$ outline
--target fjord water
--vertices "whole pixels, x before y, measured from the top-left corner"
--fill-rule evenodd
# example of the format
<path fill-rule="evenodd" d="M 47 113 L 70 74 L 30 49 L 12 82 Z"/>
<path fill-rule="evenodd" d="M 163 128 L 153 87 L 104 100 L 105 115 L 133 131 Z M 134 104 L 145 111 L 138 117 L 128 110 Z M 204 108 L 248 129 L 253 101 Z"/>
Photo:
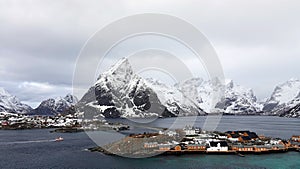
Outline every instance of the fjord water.
<path fill-rule="evenodd" d="M 48 129 L 41 129 L 37 130 L 0 130 L 0 168 L 101 168 L 105 169 L 116 168 L 140 169 L 138 168 L 153 169 L 161 168 L 165 169 L 182 168 L 271 168 L 299 168 L 300 164 L 300 152 L 292 152 L 275 154 L 253 155 L 246 155 L 246 157 L 241 157 L 234 155 L 207 155 L 201 154 L 197 155 L 165 156 L 160 156 L 142 159 L 131 159 L 114 156 L 109 156 L 96 152 L 90 152 L 85 149 L 96 146 L 93 142 L 84 132 L 80 133 L 50 133 Z M 287 138 L 294 134 L 300 135 L 300 120 L 287 118 L 256 116 L 223 116 L 217 130 L 222 131 L 231 130 L 248 129 L 267 136 Z M 160 127 L 165 127 L 169 126 L 174 122 L 175 118 L 170 118 L 166 119 L 158 119 L 150 125 Z M 197 117 L 194 125 L 202 126 L 206 117 Z M 183 117 L 179 119 L 181 123 L 188 122 L 194 118 L 190 117 Z M 52 140 L 61 135 L 65 140 L 57 143 Z"/>

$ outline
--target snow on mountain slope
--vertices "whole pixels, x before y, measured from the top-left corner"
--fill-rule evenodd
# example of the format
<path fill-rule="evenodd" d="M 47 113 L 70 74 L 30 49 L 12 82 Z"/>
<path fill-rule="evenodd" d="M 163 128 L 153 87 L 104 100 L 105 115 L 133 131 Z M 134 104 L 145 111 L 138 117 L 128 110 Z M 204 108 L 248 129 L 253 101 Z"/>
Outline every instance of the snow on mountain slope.
<path fill-rule="evenodd" d="M 76 111 L 72 110 L 75 105 L 78 101 L 78 99 L 74 96 L 70 94 L 69 94 L 62 98 L 63 97 L 52 98 L 42 101 L 40 105 L 29 114 L 40 115 L 49 115 L 66 114 L 73 113 Z"/>
<path fill-rule="evenodd" d="M 253 89 L 246 88 L 242 86 L 234 84 L 232 80 L 226 84 L 225 93 L 225 113 L 230 114 L 242 114 L 249 115 L 256 114 L 260 112 L 262 107 L 258 102 L 257 104 L 257 99 L 252 90 Z"/>
<path fill-rule="evenodd" d="M 13 96 L 10 94 L 4 89 L 0 87 L 0 111 L 8 112 L 11 113 L 15 113 L 26 114 L 32 111 L 32 108 L 29 106 L 20 102 L 20 100 L 15 96 Z"/>
<path fill-rule="evenodd" d="M 147 81 L 147 85 L 149 86 L 156 92 L 159 99 L 167 109 L 179 116 L 200 115 L 206 114 L 203 110 L 195 100 L 192 96 L 190 92 L 183 93 L 183 91 L 179 89 L 174 86 L 168 86 L 156 80 L 155 80 L 148 78 Z"/>
<path fill-rule="evenodd" d="M 191 104 L 181 104 L 173 89 L 151 80 L 146 80 L 135 74 L 128 60 L 124 58 L 118 62 L 107 71 L 101 74 L 96 82 L 83 97 L 78 104 L 79 111 L 87 111 L 91 113 L 97 111 L 107 117 L 115 118 L 116 117 L 144 117 L 163 116 L 165 117 L 185 115 L 187 113 L 197 115 L 200 113 L 205 114 L 202 110 Z"/>
<path fill-rule="evenodd" d="M 273 110 L 279 109 L 282 107 L 288 106 L 293 99 L 299 98 L 300 88 L 300 81 L 296 79 L 291 79 L 286 82 L 276 86 L 273 92 L 270 97 L 266 100 L 263 110 L 266 112 L 275 111 Z"/>
<path fill-rule="evenodd" d="M 286 110 L 279 115 L 279 116 L 286 117 L 299 118 L 300 116 L 300 100 L 298 100 L 298 104 L 295 105 L 290 107 L 288 110 Z"/>
<path fill-rule="evenodd" d="M 200 78 L 192 78 L 173 86 L 169 86 L 151 78 L 147 79 L 143 79 L 134 73 L 128 60 L 123 58 L 107 71 L 100 75 L 97 81 L 84 96 L 79 103 L 79 107 L 89 109 L 90 112 L 98 111 L 106 117 L 134 117 L 161 116 L 169 117 L 170 116 L 178 116 L 201 115 L 208 113 L 222 112 L 228 114 L 238 114 L 251 115 L 259 113 L 261 110 L 261 105 L 256 102 L 256 98 L 251 89 L 248 89 L 233 83 L 233 81 L 228 81 L 225 86 L 217 79 L 206 81 Z M 224 97 L 216 101 L 212 99 L 215 92 L 222 89 L 224 92 Z"/>
<path fill-rule="evenodd" d="M 285 104 L 287 103 L 298 96 L 300 91 L 300 81 L 296 79 L 290 79 L 290 80 L 275 87 L 275 88 L 270 98 L 268 99 L 267 100 L 267 104 L 270 103 Z"/>
<path fill-rule="evenodd" d="M 214 108 L 218 108 L 222 112 L 228 114 L 245 114 L 245 115 L 258 113 L 261 109 L 261 105 L 256 102 L 256 98 L 252 90 L 243 87 L 239 85 L 234 84 L 232 80 L 228 80 L 225 85 L 221 85 L 221 83 L 216 79 L 204 81 L 203 79 L 199 78 L 194 78 L 186 81 L 182 84 L 180 84 L 180 88 L 186 93 L 198 93 L 194 98 L 195 102 L 197 102 L 200 106 L 202 108 L 207 112 L 211 112 Z M 212 98 L 216 89 L 220 89 L 224 92 L 223 96 L 224 97 L 214 101 Z M 185 90 L 196 90 L 194 91 L 188 92 Z"/>
<path fill-rule="evenodd" d="M 299 119 L 300 115 L 300 94 L 299 94 L 292 100 L 287 103 L 281 105 L 276 107 L 274 110 L 272 110 L 270 114 L 267 115 L 277 115 L 283 117 L 294 117 L 292 118 L 298 117 Z"/>
<path fill-rule="evenodd" d="M 210 113 L 213 106 L 212 105 L 212 101 L 210 98 L 212 95 L 213 89 L 213 85 L 209 84 L 210 82 L 204 80 L 200 78 L 191 78 L 179 84 L 174 85 L 181 90 L 181 92 L 188 96 L 191 99 L 197 104 L 206 112 Z"/>
<path fill-rule="evenodd" d="M 263 110 L 265 115 L 276 115 L 288 117 L 295 117 L 295 116 L 299 117 L 299 113 L 295 112 L 296 109 L 297 111 L 297 106 L 300 105 L 300 81 L 296 79 L 291 79 L 286 82 L 276 86 L 272 94 L 266 101 L 264 104 Z"/>

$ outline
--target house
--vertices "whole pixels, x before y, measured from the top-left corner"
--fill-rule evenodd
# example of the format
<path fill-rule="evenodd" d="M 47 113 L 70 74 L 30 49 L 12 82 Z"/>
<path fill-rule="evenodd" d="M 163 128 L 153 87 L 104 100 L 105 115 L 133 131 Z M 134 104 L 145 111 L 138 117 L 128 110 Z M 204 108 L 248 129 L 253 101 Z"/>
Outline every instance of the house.
<path fill-rule="evenodd" d="M 144 144 L 144 148 L 154 148 L 158 147 L 158 143 L 156 142 L 147 142 L 145 143 Z"/>
<path fill-rule="evenodd" d="M 247 145 L 239 144 L 237 145 L 232 145 L 232 150 L 241 151 L 245 151 L 243 152 L 247 151 L 246 152 L 250 151 L 254 151 L 254 146 L 250 145 Z"/>
<path fill-rule="evenodd" d="M 166 135 L 172 137 L 178 135 L 178 133 L 174 131 L 168 130 L 166 131 L 159 131 L 159 134 L 162 135 Z"/>
<path fill-rule="evenodd" d="M 217 136 L 218 139 L 227 139 L 227 134 L 223 133 L 219 133 Z"/>
<path fill-rule="evenodd" d="M 281 150 L 286 149 L 284 144 L 279 144 L 281 143 L 273 145 L 272 146 L 272 150 Z"/>
<path fill-rule="evenodd" d="M 227 135 L 228 140 L 233 141 L 248 142 L 257 140 L 259 138 L 257 134 L 255 132 L 251 132 L 248 130 L 243 130 L 239 131 L 230 131 L 224 132 L 228 134 Z"/>
<path fill-rule="evenodd" d="M 158 146 L 159 150 L 163 151 L 167 151 L 170 150 L 172 145 L 170 144 L 159 144 Z"/>
<path fill-rule="evenodd" d="M 293 135 L 291 138 L 292 141 L 296 142 L 300 142 L 300 135 L 296 136 L 297 135 Z"/>
<path fill-rule="evenodd" d="M 209 148 L 207 148 L 208 153 L 210 151 L 214 152 L 212 151 L 228 151 L 228 145 L 226 141 L 218 141 L 220 142 L 215 141 L 211 141 L 210 143 L 209 141 Z"/>
<path fill-rule="evenodd" d="M 297 141 L 291 141 L 290 144 L 290 146 L 298 149 L 299 147 L 300 149 L 300 140 L 299 142 Z"/>
<path fill-rule="evenodd" d="M 189 150 L 206 150 L 206 145 L 204 144 L 189 144 L 185 147 Z"/>
<path fill-rule="evenodd" d="M 6 121 L 4 121 L 0 124 L 3 126 L 8 126 L 10 124 Z"/>
<path fill-rule="evenodd" d="M 275 145 L 275 144 L 279 144 L 283 141 L 280 140 L 277 140 L 271 139 L 270 142 L 270 144 Z"/>
<path fill-rule="evenodd" d="M 238 139 L 239 142 L 247 143 L 251 141 L 251 138 L 248 136 L 240 136 Z"/>
<path fill-rule="evenodd" d="M 174 147 L 174 150 L 177 151 L 181 151 L 182 149 L 181 145 L 178 145 Z"/>
<path fill-rule="evenodd" d="M 258 135 L 254 132 L 251 132 L 247 135 L 252 139 L 250 140 L 255 140 L 259 139 Z"/>
<path fill-rule="evenodd" d="M 255 145 L 254 147 L 254 151 L 257 152 L 268 151 L 268 147 L 267 147 L 264 145 Z"/>
<path fill-rule="evenodd" d="M 237 133 L 233 133 L 235 132 L 228 134 L 227 137 L 229 141 L 231 141 L 235 142 L 239 141 L 239 139 L 240 135 Z"/>
<path fill-rule="evenodd" d="M 186 126 L 183 130 L 185 133 L 185 135 L 190 136 L 198 135 L 201 131 L 201 129 L 189 126 Z"/>

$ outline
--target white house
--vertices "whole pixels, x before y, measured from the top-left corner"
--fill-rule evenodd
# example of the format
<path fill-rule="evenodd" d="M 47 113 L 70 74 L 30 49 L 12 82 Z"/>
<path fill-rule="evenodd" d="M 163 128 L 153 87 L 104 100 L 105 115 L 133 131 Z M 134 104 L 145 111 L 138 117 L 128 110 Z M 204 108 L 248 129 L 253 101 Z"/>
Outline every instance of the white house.
<path fill-rule="evenodd" d="M 207 148 L 208 153 L 210 150 L 211 152 L 214 151 L 228 151 L 228 147 L 227 142 L 223 141 L 219 141 L 221 142 L 209 142 L 209 146 L 211 147 Z"/>

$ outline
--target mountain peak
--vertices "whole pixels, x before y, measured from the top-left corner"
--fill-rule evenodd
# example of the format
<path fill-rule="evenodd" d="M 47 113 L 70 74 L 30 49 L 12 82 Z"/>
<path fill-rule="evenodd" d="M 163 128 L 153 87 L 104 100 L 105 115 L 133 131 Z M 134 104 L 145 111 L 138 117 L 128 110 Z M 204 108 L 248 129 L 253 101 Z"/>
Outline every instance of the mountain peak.
<path fill-rule="evenodd" d="M 270 99 L 271 100 L 275 100 L 279 102 L 280 103 L 286 103 L 293 99 L 297 96 L 299 91 L 300 91 L 300 81 L 296 79 L 291 79 L 286 82 L 276 86 L 272 95 Z"/>
<path fill-rule="evenodd" d="M 287 81 L 289 82 L 299 82 L 299 79 L 295 78 L 292 78 Z"/>
<path fill-rule="evenodd" d="M 49 115 L 64 114 L 75 113 L 71 111 L 72 106 L 73 106 L 78 102 L 77 98 L 74 95 L 68 94 L 64 97 L 60 97 L 52 98 L 42 101 L 40 105 L 34 110 L 33 114 L 44 115 Z"/>
<path fill-rule="evenodd" d="M 15 96 L 14 96 L 7 92 L 4 88 L 0 87 L 0 111 L 2 111 L 12 113 L 19 113 L 24 114 L 29 113 L 32 109 L 31 107 L 25 104 L 21 103 L 19 99 Z"/>
<path fill-rule="evenodd" d="M 276 111 L 282 107 L 289 107 L 288 105 L 294 100 L 300 96 L 299 94 L 300 92 L 300 81 L 297 79 L 293 78 L 289 80 L 276 86 L 273 92 L 264 105 L 264 110 L 267 111 Z"/>
<path fill-rule="evenodd" d="M 68 94 L 64 97 L 64 101 L 65 100 L 70 103 L 77 103 L 78 102 L 78 98 L 75 96 L 69 93 L 70 94 Z"/>
<path fill-rule="evenodd" d="M 122 73 L 122 72 L 125 73 L 125 72 L 128 73 L 133 74 L 133 70 L 132 69 L 131 64 L 130 64 L 128 59 L 124 57 L 125 58 L 123 58 L 117 62 L 110 68 L 108 72 L 111 73 L 115 74 Z"/>
<path fill-rule="evenodd" d="M 1 95 L 5 96 L 3 95 L 7 96 L 10 95 L 4 88 L 0 87 L 0 95 Z"/>
<path fill-rule="evenodd" d="M 228 88 L 233 88 L 234 87 L 234 83 L 232 79 L 226 79 L 225 82 L 226 86 L 230 87 Z"/>

